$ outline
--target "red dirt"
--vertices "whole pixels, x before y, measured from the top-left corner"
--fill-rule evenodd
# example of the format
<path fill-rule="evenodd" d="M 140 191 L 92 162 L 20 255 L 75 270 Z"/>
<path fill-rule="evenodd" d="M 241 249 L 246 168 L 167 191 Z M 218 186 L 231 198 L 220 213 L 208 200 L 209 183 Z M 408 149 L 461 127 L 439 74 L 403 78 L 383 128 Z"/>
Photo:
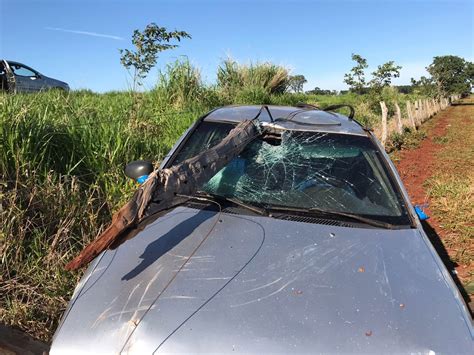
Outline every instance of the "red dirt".
<path fill-rule="evenodd" d="M 395 163 L 401 178 L 413 204 L 428 204 L 425 210 L 430 217 L 428 224 L 435 231 L 430 231 L 438 235 L 441 241 L 445 240 L 449 232 L 440 227 L 440 223 L 432 214 L 429 207 L 429 200 L 428 195 L 424 187 L 425 182 L 439 170 L 445 168 L 437 161 L 436 156 L 439 151 L 443 149 L 443 145 L 436 142 L 436 138 L 446 136 L 449 125 L 452 123 L 453 111 L 461 109 L 460 107 L 451 106 L 438 114 L 430 121 L 426 123 L 427 136 L 417 148 L 409 150 L 402 150 L 399 155 L 399 161 Z M 469 273 L 473 271 L 474 267 L 474 263 L 470 263 L 466 265 L 453 264 L 460 279 L 466 279 Z M 454 255 L 454 251 L 446 247 L 447 255 Z M 464 122 L 468 123 L 468 119 L 461 121 Z M 473 294 L 469 296 L 474 300 Z M 427 229 L 425 232 L 430 233 Z M 444 260 L 443 255 L 440 255 Z"/>
<path fill-rule="evenodd" d="M 423 187 L 424 183 L 432 176 L 436 167 L 435 162 L 435 154 L 442 149 L 442 145 L 436 143 L 434 138 L 445 136 L 449 122 L 449 111 L 451 107 L 437 115 L 434 119 L 436 121 L 434 126 L 427 133 L 427 138 L 423 140 L 418 148 L 410 150 L 402 150 L 399 155 L 400 159 L 396 164 L 398 171 L 413 204 L 423 204 L 427 202 L 427 194 Z M 430 218 L 430 224 L 439 232 L 440 230 L 439 225 L 434 218 Z M 426 210 L 429 216 L 430 214 L 429 206 Z"/>

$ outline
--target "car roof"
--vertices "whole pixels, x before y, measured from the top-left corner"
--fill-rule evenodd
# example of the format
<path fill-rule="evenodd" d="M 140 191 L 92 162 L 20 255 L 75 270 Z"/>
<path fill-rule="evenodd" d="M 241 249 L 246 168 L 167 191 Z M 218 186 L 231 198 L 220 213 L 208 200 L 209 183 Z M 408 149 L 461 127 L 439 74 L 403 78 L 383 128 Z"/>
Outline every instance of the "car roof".
<path fill-rule="evenodd" d="M 213 111 L 206 116 L 204 121 L 211 122 L 225 122 L 234 123 L 255 118 L 261 109 L 261 113 L 258 117 L 262 124 L 288 130 L 311 131 L 359 135 L 367 136 L 367 132 L 358 122 L 343 115 L 333 112 L 328 112 L 307 106 L 303 107 L 282 106 L 270 105 L 234 105 L 219 108 Z"/>
<path fill-rule="evenodd" d="M 37 73 L 39 73 L 38 71 L 27 65 L 19 62 L 10 60 L 4 59 L 8 64 L 9 65 L 19 65 L 31 70 Z"/>
<path fill-rule="evenodd" d="M 5 60 L 8 64 L 13 65 L 17 65 L 28 66 L 24 64 L 16 61 L 9 60 Z"/>

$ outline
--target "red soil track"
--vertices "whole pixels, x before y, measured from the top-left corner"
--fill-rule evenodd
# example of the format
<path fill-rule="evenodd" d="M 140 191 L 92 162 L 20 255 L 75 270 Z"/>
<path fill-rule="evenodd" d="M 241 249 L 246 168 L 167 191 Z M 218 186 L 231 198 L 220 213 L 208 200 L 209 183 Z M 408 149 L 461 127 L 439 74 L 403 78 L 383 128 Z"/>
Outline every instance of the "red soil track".
<path fill-rule="evenodd" d="M 423 186 L 426 181 L 431 177 L 436 169 L 435 155 L 444 147 L 434 141 L 435 139 L 446 135 L 447 127 L 449 124 L 450 110 L 454 109 L 450 107 L 441 112 L 433 119 L 436 120 L 434 125 L 427 133 L 427 138 L 423 140 L 418 148 L 410 150 L 402 150 L 399 155 L 400 159 L 396 164 L 399 173 L 404 185 L 407 190 L 413 204 L 423 204 L 428 202 L 427 194 Z M 442 233 L 438 222 L 432 216 L 429 221 L 436 231 Z M 425 209 L 428 215 L 431 215 L 429 207 Z"/>
<path fill-rule="evenodd" d="M 425 232 L 437 235 L 442 242 L 447 239 L 450 231 L 442 228 L 439 221 L 432 213 L 429 207 L 430 202 L 425 187 L 425 182 L 435 174 L 446 169 L 452 169 L 457 165 L 453 162 L 452 166 L 446 166 L 447 162 L 437 159 L 438 152 L 447 147 L 446 145 L 440 144 L 438 139 L 446 135 L 451 125 L 463 125 L 472 124 L 472 117 L 473 111 L 472 107 L 462 106 L 450 106 L 426 123 L 427 138 L 424 139 L 417 148 L 399 152 L 399 161 L 395 162 L 401 178 L 413 204 L 429 204 L 425 211 L 430 217 Z M 441 249 L 444 249 L 445 255 L 437 248 L 438 252 L 447 265 L 451 269 L 454 267 L 461 281 L 467 282 L 470 276 L 474 271 L 474 263 L 472 260 L 464 264 L 453 263 L 449 261 L 449 256 L 455 255 L 455 251 L 445 247 L 441 244 Z M 470 298 L 474 301 L 474 294 L 470 294 Z M 456 147 L 448 147 L 455 152 Z M 462 162 L 463 166 L 471 163 L 466 162 Z"/>

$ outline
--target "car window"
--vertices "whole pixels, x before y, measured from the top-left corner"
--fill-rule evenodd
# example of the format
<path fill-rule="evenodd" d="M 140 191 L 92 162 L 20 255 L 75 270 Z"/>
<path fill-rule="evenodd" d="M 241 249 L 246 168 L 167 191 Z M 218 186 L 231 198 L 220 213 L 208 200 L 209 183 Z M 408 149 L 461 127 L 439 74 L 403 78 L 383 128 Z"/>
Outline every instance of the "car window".
<path fill-rule="evenodd" d="M 396 224 L 410 224 L 400 193 L 390 176 L 378 150 L 368 137 L 332 133 L 285 131 L 279 137 L 256 139 L 237 157 L 205 184 L 201 189 L 209 193 L 235 198 L 260 205 L 270 205 L 303 208 L 314 208 L 360 215 Z M 203 122 L 184 145 L 176 157 L 174 163 L 180 162 L 215 144 L 227 134 L 233 126 L 229 124 Z"/>
<path fill-rule="evenodd" d="M 36 73 L 29 69 L 21 65 L 15 64 L 11 65 L 10 64 L 11 69 L 16 76 L 31 77 L 37 76 L 36 75 Z"/>

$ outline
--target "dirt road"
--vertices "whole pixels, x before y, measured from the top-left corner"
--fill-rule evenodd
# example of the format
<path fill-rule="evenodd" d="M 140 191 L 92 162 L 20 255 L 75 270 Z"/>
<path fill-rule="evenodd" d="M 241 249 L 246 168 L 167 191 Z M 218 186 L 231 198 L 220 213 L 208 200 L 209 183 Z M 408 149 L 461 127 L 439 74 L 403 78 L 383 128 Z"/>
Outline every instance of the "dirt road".
<path fill-rule="evenodd" d="M 430 218 L 425 225 L 425 229 L 429 235 L 432 242 L 450 270 L 456 270 L 454 275 L 463 285 L 465 295 L 470 294 L 472 302 L 474 295 L 474 171 L 472 167 L 474 160 L 474 96 L 470 98 L 462 100 L 438 114 L 421 128 L 427 132 L 427 138 L 423 140 L 417 148 L 399 152 L 396 164 L 402 179 L 414 204 L 428 204 L 427 212 Z"/>

